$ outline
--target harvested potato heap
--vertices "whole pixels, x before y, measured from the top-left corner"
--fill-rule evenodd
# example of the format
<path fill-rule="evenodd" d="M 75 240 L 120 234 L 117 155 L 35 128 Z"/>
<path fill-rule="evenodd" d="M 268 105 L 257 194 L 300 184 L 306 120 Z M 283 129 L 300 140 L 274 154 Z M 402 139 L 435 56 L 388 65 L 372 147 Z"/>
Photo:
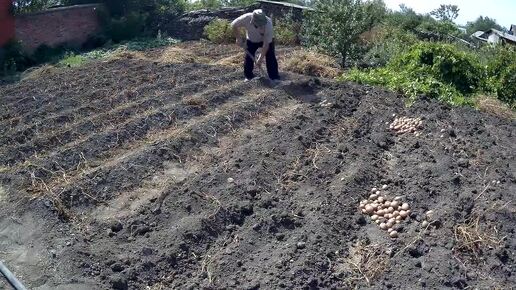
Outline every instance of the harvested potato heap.
<path fill-rule="evenodd" d="M 360 202 L 360 206 L 362 213 L 369 215 L 372 221 L 379 225 L 380 229 L 388 231 L 390 237 L 394 238 L 398 237 L 398 232 L 395 225 L 400 223 L 408 217 L 410 213 L 410 208 L 408 203 L 401 203 L 401 197 L 396 197 L 393 199 L 388 198 L 383 191 L 387 190 L 387 185 L 383 185 L 381 189 L 376 188 L 372 188 L 372 193 L 369 198 Z"/>
<path fill-rule="evenodd" d="M 390 124 L 389 129 L 393 130 L 394 131 L 398 134 L 409 133 L 414 133 L 414 135 L 419 136 L 420 134 L 421 133 L 417 131 L 422 127 L 422 122 L 421 118 L 398 117 L 397 117 L 396 117 L 394 121 Z M 397 115 L 392 115 L 395 116 Z"/>

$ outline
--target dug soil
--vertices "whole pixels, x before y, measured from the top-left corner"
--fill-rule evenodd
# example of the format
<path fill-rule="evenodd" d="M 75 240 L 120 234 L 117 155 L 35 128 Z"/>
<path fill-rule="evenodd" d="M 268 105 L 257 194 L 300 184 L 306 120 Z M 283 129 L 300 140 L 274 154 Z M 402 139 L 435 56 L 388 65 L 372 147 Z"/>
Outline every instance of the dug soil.
<path fill-rule="evenodd" d="M 515 264 L 516 238 L 515 121 L 491 116 L 466 107 L 451 107 L 423 97 L 408 107 L 402 96 L 381 89 L 283 72 L 284 83 L 274 87 L 260 79 L 244 83 L 240 66 L 222 65 L 239 51 L 190 42 L 191 58 L 178 60 L 160 49 L 139 57 L 133 54 L 91 62 L 76 68 L 61 68 L 33 74 L 18 83 L 0 86 L 0 258 L 29 289 L 487 289 L 509 289 L 516 284 Z M 384 194 L 391 198 L 398 196 L 411 207 L 410 217 L 395 226 L 400 236 L 392 238 L 358 208 L 360 201 L 369 197 L 372 188 L 385 186 Z M 397 115 L 423 119 L 419 134 L 396 134 L 388 128 Z M 282 49 L 279 54 L 288 58 L 289 49 Z M 5 281 L 0 281 L 0 288 L 10 289 Z"/>

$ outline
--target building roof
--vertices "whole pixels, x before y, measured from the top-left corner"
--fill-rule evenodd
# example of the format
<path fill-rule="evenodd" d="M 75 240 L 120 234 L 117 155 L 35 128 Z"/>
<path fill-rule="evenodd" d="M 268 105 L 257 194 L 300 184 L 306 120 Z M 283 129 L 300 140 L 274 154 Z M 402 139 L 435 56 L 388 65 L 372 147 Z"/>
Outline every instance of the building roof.
<path fill-rule="evenodd" d="M 510 27 L 509 31 L 512 32 L 513 35 L 516 35 L 516 25 L 514 24 L 513 23 Z"/>
<path fill-rule="evenodd" d="M 305 10 L 315 10 L 312 8 L 308 7 L 291 3 L 285 2 L 272 1 L 264 0 L 257 0 L 257 2 L 264 3 L 288 7 Z"/>
<path fill-rule="evenodd" d="M 516 35 L 512 35 L 508 33 L 503 32 L 495 29 L 490 29 L 490 32 L 493 33 L 494 33 L 505 39 L 516 43 Z"/>
<path fill-rule="evenodd" d="M 490 29 L 490 30 L 483 32 L 485 31 L 478 31 L 472 34 L 471 36 L 478 39 L 485 41 L 488 39 L 489 35 L 496 34 L 500 37 L 511 42 L 516 43 L 516 35 L 512 35 L 495 29 Z"/>

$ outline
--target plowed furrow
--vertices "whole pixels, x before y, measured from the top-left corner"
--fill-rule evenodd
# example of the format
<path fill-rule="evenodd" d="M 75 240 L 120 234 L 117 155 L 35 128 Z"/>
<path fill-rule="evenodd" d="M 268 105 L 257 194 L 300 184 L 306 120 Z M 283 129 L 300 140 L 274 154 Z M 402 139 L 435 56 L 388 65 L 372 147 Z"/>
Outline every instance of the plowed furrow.
<path fill-rule="evenodd" d="M 55 152 L 39 160 L 37 159 L 27 164 L 23 164 L 20 168 L 14 167 L 13 171 L 19 174 L 27 171 L 43 181 L 56 176 L 60 176 L 65 179 L 73 172 L 78 172 L 86 167 L 97 166 L 119 149 L 123 151 L 132 149 L 131 144 L 145 140 L 147 135 L 154 134 L 174 128 L 195 117 L 205 115 L 218 106 L 241 95 L 236 89 L 232 90 L 224 87 L 204 92 L 192 98 L 203 101 L 204 106 L 190 105 L 191 98 L 187 98 L 180 103 L 167 106 L 152 110 L 143 115 L 136 115 L 125 122 L 106 131 L 93 134 L 78 143 L 73 142 Z"/>
<path fill-rule="evenodd" d="M 70 104 L 70 102 L 76 99 L 83 101 L 96 99 L 100 97 L 109 97 L 109 94 L 99 95 L 95 93 L 108 90 L 115 91 L 142 84 L 152 80 L 151 76 L 156 68 L 146 63 L 131 61 L 111 61 L 109 62 L 95 62 L 79 68 L 74 68 L 67 70 L 62 70 L 57 73 L 51 73 L 39 78 L 22 81 L 20 85 L 4 88 L 0 92 L 3 97 L 5 111 L 0 113 L 0 120 L 4 120 L 13 115 L 23 119 L 23 115 L 27 113 L 31 113 L 36 111 L 44 113 L 55 106 L 63 103 Z M 132 67 L 128 71 L 128 65 Z"/>
<path fill-rule="evenodd" d="M 212 66 L 203 66 L 190 71 L 181 71 L 180 68 L 157 80 L 150 82 L 144 82 L 137 85 L 126 86 L 120 90 L 114 90 L 112 84 L 110 90 L 102 89 L 95 90 L 88 95 L 72 92 L 59 92 L 63 96 L 55 102 L 51 102 L 38 108 L 29 108 L 25 109 L 17 108 L 9 109 L 19 115 L 20 112 L 27 111 L 20 118 L 5 120 L 0 128 L 0 135 L 5 134 L 10 139 L 18 142 L 22 142 L 31 138 L 42 131 L 51 130 L 56 127 L 63 126 L 110 110 L 128 102 L 134 102 L 134 99 L 150 95 L 156 91 L 166 92 L 168 90 L 173 90 L 179 88 L 186 89 L 190 89 L 198 87 L 202 87 L 204 82 L 206 82 L 206 86 L 220 79 L 220 77 L 206 80 L 198 81 L 196 77 L 200 72 L 207 70 L 212 74 L 216 75 L 219 69 Z M 67 98 L 67 95 L 79 95 L 75 98 Z"/>
<path fill-rule="evenodd" d="M 48 193 L 56 195 L 69 206 L 77 206 L 89 202 L 108 200 L 120 192 L 130 190 L 140 185 L 143 180 L 162 168 L 164 161 L 185 158 L 193 150 L 197 149 L 199 144 L 216 146 L 218 138 L 244 125 L 258 114 L 266 112 L 272 108 L 280 105 L 288 100 L 288 95 L 283 98 L 267 99 L 268 92 L 264 91 L 259 94 L 255 93 L 247 97 L 245 101 L 227 103 L 206 115 L 191 119 L 188 123 L 178 128 L 172 129 L 152 136 L 128 150 L 124 150 L 120 153 L 106 160 L 100 166 L 80 171 L 68 179 L 60 178 L 54 179 L 40 188 Z"/>
<path fill-rule="evenodd" d="M 105 113 L 98 114 L 63 129 L 54 134 L 48 135 L 42 133 L 38 133 L 41 137 L 34 138 L 28 142 L 7 146 L 0 150 L 0 164 L 11 166 L 18 164 L 25 161 L 32 156 L 39 158 L 61 146 L 67 148 L 79 142 L 83 139 L 88 138 L 90 132 L 101 132 L 109 127 L 114 128 L 125 124 L 136 116 L 150 116 L 153 114 L 168 114 L 167 111 L 163 111 L 164 108 L 173 108 L 178 102 L 175 100 L 188 93 L 195 93 L 209 86 L 217 88 L 213 83 L 222 83 L 224 87 L 230 79 L 234 79 L 236 72 L 217 79 L 212 79 L 191 85 L 184 86 L 168 93 L 163 92 L 156 96 L 144 98 L 135 102 L 130 102 Z M 166 104 L 173 101 L 172 105 Z"/>

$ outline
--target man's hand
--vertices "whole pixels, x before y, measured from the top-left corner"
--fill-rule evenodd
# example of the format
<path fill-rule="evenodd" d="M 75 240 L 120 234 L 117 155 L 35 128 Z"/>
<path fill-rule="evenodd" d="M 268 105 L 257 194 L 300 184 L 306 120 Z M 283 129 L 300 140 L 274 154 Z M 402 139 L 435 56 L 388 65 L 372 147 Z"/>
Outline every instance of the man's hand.
<path fill-rule="evenodd" d="M 236 40 L 236 45 L 245 49 L 246 48 L 246 44 L 243 38 L 241 37 L 237 37 Z"/>

